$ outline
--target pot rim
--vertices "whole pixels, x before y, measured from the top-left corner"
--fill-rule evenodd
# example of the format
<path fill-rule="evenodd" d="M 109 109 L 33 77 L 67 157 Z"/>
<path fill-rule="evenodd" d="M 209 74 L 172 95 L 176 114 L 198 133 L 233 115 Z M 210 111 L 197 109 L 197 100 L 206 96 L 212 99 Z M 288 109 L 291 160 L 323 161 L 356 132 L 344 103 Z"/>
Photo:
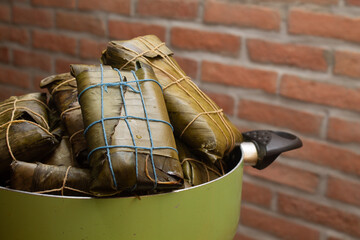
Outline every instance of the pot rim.
<path fill-rule="evenodd" d="M 83 199 L 81 200 L 90 199 L 123 199 L 134 198 L 138 198 L 138 196 L 118 197 L 109 197 L 103 198 L 95 197 L 73 196 L 62 196 L 58 195 L 44 194 L 19 190 L 9 188 L 1 186 L 0 185 L 0 190 L 4 190 L 9 191 L 20 193 L 37 196 L 46 197 L 58 198 L 67 199 Z M 170 192 L 162 193 L 157 193 L 145 195 L 140 195 L 140 198 L 144 198 L 149 197 L 162 195 L 174 193 L 177 193 L 185 191 L 192 190 L 208 185 L 212 184 L 213 182 L 222 181 L 220 180 L 226 177 L 236 170 L 236 169 L 240 167 L 244 160 L 243 154 L 242 154 L 240 160 L 233 169 L 224 175 L 211 181 L 187 188 L 185 188 L 174 190 Z M 241 151 L 242 152 L 242 148 Z"/>

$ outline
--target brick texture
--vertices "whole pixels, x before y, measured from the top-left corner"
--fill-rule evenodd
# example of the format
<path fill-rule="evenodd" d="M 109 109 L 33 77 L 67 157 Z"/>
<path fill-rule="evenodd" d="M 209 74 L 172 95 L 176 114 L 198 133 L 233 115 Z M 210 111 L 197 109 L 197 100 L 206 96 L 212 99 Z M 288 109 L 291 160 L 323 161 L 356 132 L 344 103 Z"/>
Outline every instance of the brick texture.
<path fill-rule="evenodd" d="M 261 171 L 254 168 L 250 167 L 245 168 L 245 172 L 250 175 L 265 179 L 274 182 L 282 184 L 308 192 L 314 193 L 318 187 L 319 181 L 319 177 L 314 173 L 307 171 L 288 166 L 278 163 L 273 163 L 273 166 L 267 168 Z"/>
<path fill-rule="evenodd" d="M 170 0 L 172 1 L 164 0 L 139 0 L 137 4 L 137 13 L 142 16 L 152 16 L 177 19 L 194 19 L 197 17 L 199 1 L 197 0 Z M 176 9 L 176 11 L 173 10 Z"/>
<path fill-rule="evenodd" d="M 104 0 L 100 1 L 96 0 L 78 0 L 78 8 L 82 10 L 98 11 L 102 11 L 121 14 L 128 15 L 130 15 L 131 9 L 131 0 Z"/>
<path fill-rule="evenodd" d="M 360 183 L 359 183 L 355 181 L 351 181 L 331 176 L 328 180 L 327 196 L 333 199 L 341 201 L 345 203 L 353 204 L 359 206 L 360 206 Z"/>
<path fill-rule="evenodd" d="M 49 7 L 58 7 L 63 8 L 74 9 L 76 6 L 76 0 L 60 0 L 62 1 L 54 0 L 31 0 L 31 2 L 34 6 Z"/>
<path fill-rule="evenodd" d="M 320 129 L 323 119 L 321 115 L 309 113 L 292 108 L 284 107 L 266 103 L 259 102 L 248 100 L 241 100 L 238 105 L 238 118 L 245 119 L 257 122 L 261 122 L 276 126 L 278 126 L 291 129 L 305 133 L 312 134 L 319 134 Z"/>
<path fill-rule="evenodd" d="M 322 142 L 317 141 L 308 139 L 303 137 L 302 139 L 303 145 L 301 149 L 285 153 L 284 155 L 300 159 L 335 169 L 348 173 L 360 176 L 360 155 L 353 151 L 348 150 L 343 148 Z"/>
<path fill-rule="evenodd" d="M 10 6 L 5 5 L 1 4 L 0 5 L 0 23 L 1 21 L 8 22 L 9 22 L 11 18 L 11 11 Z"/>
<path fill-rule="evenodd" d="M 11 68 L 4 67 L 0 67 L 0 83 L 4 83 L 9 85 L 13 85 L 17 87 L 24 88 L 30 88 L 30 75 L 27 73 L 23 71 Z"/>
<path fill-rule="evenodd" d="M 352 6 L 360 6 L 360 0 L 346 0 L 346 4 Z"/>
<path fill-rule="evenodd" d="M 175 60 L 178 64 L 188 76 L 194 79 L 197 77 L 198 65 L 197 61 L 190 58 L 175 56 L 174 55 Z"/>
<path fill-rule="evenodd" d="M 356 237 L 360 237 L 360 216 L 352 213 L 337 209 L 324 205 L 320 204 L 316 202 L 309 201 L 304 199 L 283 194 L 280 194 L 278 200 L 278 207 L 281 212 L 288 215 L 293 216 L 299 217 L 305 220 L 323 225 L 328 226 L 334 229 L 347 233 Z"/>
<path fill-rule="evenodd" d="M 244 225 L 258 229 L 262 231 L 269 232 L 282 239 L 301 240 L 307 239 L 310 240 L 319 240 L 319 232 L 315 230 L 292 222 L 279 217 L 274 216 L 251 208 L 243 207 L 241 215 L 241 221 Z"/>
<path fill-rule="evenodd" d="M 353 42 L 360 42 L 360 18 L 353 18 L 339 15 L 335 15 L 326 13 L 320 13 L 307 11 L 305 10 L 295 9 L 290 12 L 289 19 L 289 25 L 288 29 L 290 33 L 295 34 L 314 35 L 312 36 L 328 37 L 332 38 L 345 40 Z M 347 30 L 351 29 L 351 31 Z"/>
<path fill-rule="evenodd" d="M 165 28 L 161 26 L 157 25 L 149 24 L 138 23 L 117 21 L 118 20 L 111 20 L 113 21 L 109 21 L 109 35 L 111 38 L 115 38 L 121 40 L 125 39 L 129 39 L 140 36 L 150 34 L 156 35 L 158 37 L 162 40 L 166 39 L 165 38 Z"/>
<path fill-rule="evenodd" d="M 49 28 L 53 26 L 53 15 L 50 11 L 43 9 L 34 9 L 26 7 L 14 6 L 13 9 L 13 19 L 14 23 L 21 24 L 25 24 L 38 26 L 46 28 Z"/>
<path fill-rule="evenodd" d="M 280 88 L 280 94 L 286 97 L 314 103 L 352 110 L 360 111 L 360 105 L 356 103 L 360 102 L 360 89 L 356 88 L 349 88 L 341 85 L 337 85 L 333 84 L 320 82 L 314 80 L 304 79 L 296 76 L 288 75 L 283 76 Z"/>
<path fill-rule="evenodd" d="M 261 89 L 267 92 L 275 92 L 276 88 L 277 74 L 276 72 L 268 71 L 257 69 L 250 69 L 239 66 L 231 65 L 220 64 L 220 63 L 204 61 L 202 64 L 202 81 L 220 84 L 237 87 L 241 87 L 257 89 Z"/>
<path fill-rule="evenodd" d="M 255 28 L 263 30 L 269 30 L 278 31 L 280 28 L 280 21 L 281 21 L 279 12 L 275 10 L 269 8 L 252 5 L 245 5 L 236 3 L 232 3 L 212 1 L 206 1 L 204 16 L 204 21 L 208 23 L 218 23 L 228 25 L 233 25 L 241 27 Z"/>
<path fill-rule="evenodd" d="M 252 203 L 257 205 L 265 207 L 270 208 L 271 203 L 272 199 L 272 193 L 270 189 L 262 186 L 257 185 L 247 181 L 243 181 L 242 196 L 242 200 L 246 202 Z"/>
<path fill-rule="evenodd" d="M 107 45 L 107 42 L 99 42 L 87 39 L 81 39 L 80 42 L 80 56 L 85 59 L 99 59 L 99 56 L 101 56 L 103 50 L 105 50 Z"/>
<path fill-rule="evenodd" d="M 20 28 L 3 26 L 0 25 L 0 40 L 5 41 L 13 42 L 19 44 L 23 45 L 27 45 L 29 42 L 30 37 L 29 36 L 28 30 Z"/>
<path fill-rule="evenodd" d="M 360 71 L 359 67 L 360 63 L 360 53 L 351 52 L 339 51 L 335 53 L 335 62 L 334 73 L 338 75 L 342 75 L 354 78 L 359 78 L 360 76 Z"/>
<path fill-rule="evenodd" d="M 28 67 L 45 71 L 50 72 L 51 70 L 51 58 L 48 54 L 35 53 L 27 51 L 18 50 L 14 50 L 13 52 L 14 64 L 20 68 L 24 67 Z"/>
<path fill-rule="evenodd" d="M 310 47 L 301 45 L 289 44 L 285 44 L 266 41 L 261 40 L 257 39 L 248 39 L 247 43 L 250 59 L 253 61 L 265 63 L 271 63 L 292 66 L 307 69 L 318 71 L 326 71 L 328 66 L 326 58 L 326 51 L 318 48 Z"/>
<path fill-rule="evenodd" d="M 328 130 L 327 135 L 329 139 L 341 142 L 347 142 L 345 143 L 351 142 L 360 143 L 360 121 L 353 121 L 334 117 L 329 119 Z"/>
<path fill-rule="evenodd" d="M 79 32 L 87 32 L 95 35 L 104 36 L 105 32 L 105 27 L 103 22 L 99 18 L 88 15 L 82 15 L 78 13 L 77 13 L 60 12 L 56 14 L 56 23 L 57 27 L 61 29 L 65 29 Z"/>
<path fill-rule="evenodd" d="M 176 27 L 171 30 L 171 43 L 174 47 L 181 48 L 187 50 L 200 50 L 234 56 L 238 55 L 240 47 L 240 38 L 236 36 L 229 34 L 201 31 L 190 29 Z"/>
<path fill-rule="evenodd" d="M 33 47 L 41 49 L 43 49 L 55 52 L 60 52 L 72 55 L 75 55 L 76 53 L 77 40 L 75 38 L 64 35 L 57 34 L 40 31 L 34 31 L 32 35 L 33 37 L 32 44 L 33 42 Z"/>
<path fill-rule="evenodd" d="M 9 57 L 10 59 L 9 53 L 9 49 L 5 47 L 0 47 L 0 62 L 7 63 L 9 62 Z"/>

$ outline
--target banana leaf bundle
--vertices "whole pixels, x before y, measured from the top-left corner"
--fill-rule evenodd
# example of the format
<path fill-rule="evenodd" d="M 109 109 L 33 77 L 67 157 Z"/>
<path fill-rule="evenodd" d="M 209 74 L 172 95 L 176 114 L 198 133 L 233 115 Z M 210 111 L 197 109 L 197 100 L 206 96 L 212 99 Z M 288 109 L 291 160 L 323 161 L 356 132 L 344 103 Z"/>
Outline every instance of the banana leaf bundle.
<path fill-rule="evenodd" d="M 68 136 L 63 136 L 61 140 L 59 145 L 57 147 L 46 160 L 43 161 L 44 164 L 60 166 L 73 166 L 78 167 L 78 165 L 73 156 L 71 149 L 71 145 Z"/>
<path fill-rule="evenodd" d="M 14 189 L 31 192 L 44 193 L 60 195 L 73 195 L 75 196 L 90 195 L 89 190 L 91 180 L 90 179 L 90 169 L 84 169 L 68 166 L 57 166 L 38 163 L 30 163 L 19 161 L 14 161 L 11 165 L 12 171 L 11 184 L 11 188 Z"/>
<path fill-rule="evenodd" d="M 194 153 L 200 157 L 207 159 L 214 163 L 224 158 L 224 155 L 232 150 L 236 142 L 242 142 L 242 135 L 223 113 L 221 109 L 205 94 L 191 80 L 179 66 L 172 56 L 173 52 L 154 35 L 149 35 L 126 41 L 109 41 L 106 51 L 104 51 L 101 59 L 103 63 L 121 69 L 134 69 L 136 65 L 136 61 L 140 61 L 152 66 L 156 75 L 164 90 L 164 95 L 171 122 L 175 130 L 174 132 L 175 136 L 183 140 Z"/>
<path fill-rule="evenodd" d="M 183 175 L 181 165 L 179 161 L 173 134 L 160 85 L 157 81 L 152 68 L 145 64 L 138 63 L 135 71 L 120 71 L 109 66 L 79 65 L 71 65 L 71 72 L 76 77 L 80 102 L 85 128 L 85 134 L 89 151 L 89 157 L 92 179 L 91 192 L 97 196 L 113 195 L 125 191 L 147 192 L 156 190 L 169 190 L 183 187 Z"/>
<path fill-rule="evenodd" d="M 58 142 L 55 136 L 51 131 L 48 121 L 48 111 L 46 103 L 46 95 L 39 93 L 33 93 L 17 97 L 14 96 L 0 103 L 0 183 L 4 184 L 4 183 L 10 176 L 10 162 L 19 160 L 29 162 L 37 160 L 40 161 L 50 153 L 57 146 Z"/>
<path fill-rule="evenodd" d="M 185 144 L 180 140 L 176 138 L 176 143 L 179 155 L 179 158 L 182 165 L 184 175 L 185 187 L 189 187 L 199 185 L 215 179 L 223 175 L 223 173 L 219 170 L 217 166 L 211 162 L 199 160 L 196 156 L 194 156 Z"/>
<path fill-rule="evenodd" d="M 49 92 L 52 96 L 53 100 L 60 115 L 61 120 L 64 124 L 68 134 L 70 137 L 70 141 L 74 157 L 80 165 L 85 166 L 89 165 L 87 161 L 86 162 L 88 152 L 86 142 L 83 133 L 84 128 L 80 106 L 78 102 L 77 95 L 78 94 L 77 89 L 76 80 L 69 72 L 61 74 L 50 76 L 42 80 L 40 84 L 40 88 L 47 88 Z"/>

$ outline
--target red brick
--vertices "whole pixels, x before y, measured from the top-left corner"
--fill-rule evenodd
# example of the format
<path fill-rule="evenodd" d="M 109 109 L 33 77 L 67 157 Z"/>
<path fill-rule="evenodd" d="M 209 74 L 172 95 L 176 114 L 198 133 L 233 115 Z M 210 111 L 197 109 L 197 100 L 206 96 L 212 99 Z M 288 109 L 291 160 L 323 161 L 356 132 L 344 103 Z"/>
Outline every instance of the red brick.
<path fill-rule="evenodd" d="M 51 58 L 49 55 L 28 51 L 17 50 L 13 50 L 13 62 L 15 66 L 22 67 L 29 67 L 49 72 L 51 71 Z"/>
<path fill-rule="evenodd" d="M 4 85 L 0 83 L 0 101 L 6 100 L 7 99 L 14 95 L 13 92 L 13 88 L 5 86 L 2 86 Z"/>
<path fill-rule="evenodd" d="M 284 127 L 305 133 L 314 134 L 319 134 L 323 119 L 323 116 L 320 115 L 294 109 L 292 108 L 283 107 L 271 104 L 258 102 L 249 100 L 241 100 L 238 105 L 238 118 L 245 119 L 257 122 L 261 122 L 266 123 L 271 125 Z"/>
<path fill-rule="evenodd" d="M 256 229 L 270 233 L 282 239 L 295 240 L 319 240 L 319 233 L 317 230 L 295 223 L 290 220 L 280 217 L 274 216 L 262 211 L 253 209 L 248 207 L 242 207 L 241 211 L 241 223 L 245 225 Z"/>
<path fill-rule="evenodd" d="M 3 41 L 9 41 L 24 45 L 27 45 L 29 42 L 29 35 L 27 30 L 23 28 L 17 28 L 13 26 L 11 27 L 4 26 L 0 26 L 0 40 Z"/>
<path fill-rule="evenodd" d="M 11 16 L 11 10 L 9 5 L 4 4 L 0 4 L 0 22 L 2 21 L 6 22 L 10 22 Z"/>
<path fill-rule="evenodd" d="M 171 44 L 175 47 L 181 48 L 187 50 L 199 50 L 212 52 L 216 53 L 220 53 L 226 55 L 237 56 L 239 52 L 241 42 L 239 37 L 229 34 L 203 31 L 178 27 L 174 27 L 171 31 Z"/>
<path fill-rule="evenodd" d="M 270 189 L 245 181 L 243 181 L 242 192 L 242 199 L 243 201 L 252 203 L 265 207 L 270 208 L 272 197 L 272 193 Z"/>
<path fill-rule="evenodd" d="M 19 87 L 24 88 L 29 88 L 30 86 L 30 76 L 28 73 L 20 71 L 21 70 L 9 68 L 0 66 L 0 83 L 4 83 L 5 84 Z"/>
<path fill-rule="evenodd" d="M 42 80 L 48 76 L 49 75 L 42 74 L 44 75 L 38 75 L 34 76 L 33 81 L 33 89 L 37 90 L 35 91 L 46 92 L 44 93 L 49 92 L 45 89 L 40 88 L 40 84 L 41 80 Z"/>
<path fill-rule="evenodd" d="M 247 167 L 244 169 L 247 174 L 254 176 L 271 181 L 277 183 L 285 185 L 311 193 L 315 193 L 317 189 L 319 182 L 319 176 L 311 172 L 296 168 L 285 165 L 275 162 L 269 167 L 261 171 L 258 170 L 252 167 Z"/>
<path fill-rule="evenodd" d="M 280 90 L 280 94 L 287 97 L 304 101 L 314 103 L 320 104 L 347 109 L 351 110 L 360 111 L 360 92 L 360 88 L 348 88 L 344 86 L 310 80 L 301 78 L 296 76 L 288 75 L 284 75 L 281 82 Z"/>
<path fill-rule="evenodd" d="M 299 34 L 316 36 L 333 38 L 345 40 L 353 42 L 360 42 L 360 18 L 352 18 L 344 16 L 336 15 L 325 13 L 311 12 L 303 10 L 295 9 L 290 11 L 289 16 L 289 22 L 288 31 L 293 34 Z"/>
<path fill-rule="evenodd" d="M 275 2 L 291 4 L 305 3 L 321 5 L 334 5 L 338 4 L 339 0 L 256 0 L 256 2 L 264 2 L 268 3 L 271 2 Z"/>
<path fill-rule="evenodd" d="M 304 160 L 317 164 L 325 166 L 342 171 L 346 173 L 360 175 L 360 155 L 354 152 L 340 147 L 325 143 L 309 139 L 302 137 L 303 147 L 297 150 L 290 151 L 283 154 L 286 156 Z"/>
<path fill-rule="evenodd" d="M 349 5 L 356 6 L 360 6 L 360 0 L 346 0 L 346 4 Z"/>
<path fill-rule="evenodd" d="M 206 93 L 222 110 L 223 108 L 224 113 L 229 115 L 233 115 L 234 111 L 234 106 L 235 102 L 233 98 L 230 96 L 223 94 L 207 92 Z"/>
<path fill-rule="evenodd" d="M 253 238 L 243 234 L 239 233 L 237 233 L 234 238 L 233 240 L 257 240 Z"/>
<path fill-rule="evenodd" d="M 131 22 L 133 23 L 114 20 L 110 20 L 108 24 L 109 31 L 109 35 L 111 38 L 115 38 L 119 40 L 125 40 L 140 36 L 151 34 L 155 35 L 161 39 L 163 42 L 165 38 L 165 27 L 157 25 L 149 24 L 137 23 Z"/>
<path fill-rule="evenodd" d="M 330 228 L 344 232 L 352 235 L 358 237 L 360 236 L 360 216 L 352 213 L 336 209 L 336 208 L 328 206 L 300 198 L 283 194 L 279 194 L 278 201 L 278 210 L 283 213 L 292 216 L 304 219 L 304 220 L 309 221 L 330 227 Z"/>
<path fill-rule="evenodd" d="M 172 1 L 166 0 L 138 0 L 137 7 L 137 13 L 142 16 L 154 16 L 167 18 L 174 19 L 194 19 L 197 17 L 198 9 L 198 4 L 199 6 L 198 0 L 170 0 Z"/>
<path fill-rule="evenodd" d="M 323 49 L 301 45 L 293 44 L 288 44 L 278 43 L 266 41 L 255 39 L 248 39 L 247 42 L 247 46 L 249 53 L 250 59 L 257 62 L 270 63 L 293 66 L 296 67 L 313 70 L 320 71 L 326 71 L 328 66 L 326 59 L 326 53 Z"/>
<path fill-rule="evenodd" d="M 14 6 L 13 9 L 13 19 L 14 23 L 21 24 L 38 26 L 46 28 L 49 28 L 53 26 L 53 15 L 51 11 L 44 9 L 39 9 L 26 7 Z"/>
<path fill-rule="evenodd" d="M 77 12 L 75 13 L 62 12 L 58 12 L 56 15 L 56 26 L 61 29 L 65 29 L 74 31 L 79 32 L 87 32 L 92 34 L 101 36 L 105 35 L 105 27 L 103 21 L 100 19 L 91 15 L 81 14 Z"/>
<path fill-rule="evenodd" d="M 127 15 L 130 15 L 131 9 L 131 0 L 100 0 L 102 1 L 96 0 L 78 0 L 78 8 L 82 10 L 86 10 L 101 11 L 110 12 Z"/>
<path fill-rule="evenodd" d="M 56 0 L 31 0 L 31 4 L 35 6 L 50 7 L 58 7 L 63 8 L 74 9 L 76 6 L 76 0 L 60 0 L 62 1 Z"/>
<path fill-rule="evenodd" d="M 0 45 L 0 62 L 7 63 L 9 63 L 10 60 L 9 49 L 8 47 L 1 47 Z"/>
<path fill-rule="evenodd" d="M 68 72 L 70 71 L 70 64 L 85 64 L 81 60 L 75 59 L 58 58 L 55 62 L 55 68 L 56 74 L 58 74 Z"/>
<path fill-rule="evenodd" d="M 40 31 L 34 31 L 33 34 L 33 47 L 41 49 L 49 50 L 49 51 L 66 53 L 68 54 L 75 55 L 76 53 L 77 40 L 75 38 L 59 34 Z"/>
<path fill-rule="evenodd" d="M 197 78 L 198 65 L 197 61 L 189 58 L 180 57 L 178 56 L 174 56 L 174 57 L 176 61 L 180 66 L 185 73 L 190 77 L 194 79 Z"/>
<path fill-rule="evenodd" d="M 102 53 L 102 51 L 106 49 L 107 43 L 106 41 L 100 42 L 96 41 L 87 39 L 81 39 L 80 42 L 80 57 L 87 59 L 99 59 Z"/>
<path fill-rule="evenodd" d="M 335 60 L 334 73 L 339 75 L 343 75 L 356 78 L 360 78 L 360 53 L 351 52 L 337 51 L 335 54 Z"/>
<path fill-rule="evenodd" d="M 340 201 L 358 206 L 360 206 L 360 181 L 351 181 L 331 176 L 328 179 L 327 197 L 329 197 Z"/>
<path fill-rule="evenodd" d="M 272 30 L 279 31 L 280 27 L 281 18 L 279 12 L 275 10 L 269 8 L 251 5 L 246 5 L 235 3 L 231 3 L 211 1 L 207 1 L 205 7 L 204 17 L 204 21 L 208 23 L 217 23 L 242 27 L 256 28 L 264 30 Z"/>
<path fill-rule="evenodd" d="M 343 240 L 345 239 L 341 237 L 337 237 L 331 236 L 326 239 L 328 240 Z"/>
<path fill-rule="evenodd" d="M 251 69 L 239 66 L 223 64 L 212 62 L 204 61 L 202 64 L 202 81 L 208 82 L 222 84 L 230 86 L 250 88 L 261 89 L 267 92 L 275 93 L 276 90 L 277 74 L 278 73 L 270 71 L 257 69 Z"/>
<path fill-rule="evenodd" d="M 327 134 L 328 138 L 329 139 L 341 142 L 350 143 L 348 142 L 353 142 L 360 143 L 360 122 L 358 121 L 351 121 L 334 117 L 329 119 L 328 130 Z"/>

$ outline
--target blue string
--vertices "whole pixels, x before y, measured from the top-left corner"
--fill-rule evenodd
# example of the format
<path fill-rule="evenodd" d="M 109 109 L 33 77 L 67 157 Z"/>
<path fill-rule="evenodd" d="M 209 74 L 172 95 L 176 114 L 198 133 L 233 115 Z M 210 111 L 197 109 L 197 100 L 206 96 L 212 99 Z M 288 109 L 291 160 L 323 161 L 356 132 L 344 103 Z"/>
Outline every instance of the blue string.
<path fill-rule="evenodd" d="M 87 87 L 78 95 L 79 101 L 83 93 L 90 89 L 97 87 L 101 87 L 101 119 L 93 122 L 87 126 L 87 127 L 84 131 L 84 135 L 88 132 L 91 127 L 98 123 L 101 123 L 105 142 L 105 146 L 101 146 L 96 148 L 89 152 L 88 159 L 90 159 L 91 155 L 96 151 L 102 149 L 106 149 L 109 166 L 112 176 L 115 188 L 117 189 L 117 184 L 114 171 L 112 165 L 110 153 L 110 148 L 130 148 L 135 150 L 135 157 L 136 179 L 138 179 L 138 149 L 142 149 L 150 151 L 151 163 L 155 180 L 153 189 L 156 189 L 158 181 L 155 166 L 153 155 L 153 150 L 164 149 L 169 149 L 173 150 L 178 153 L 177 149 L 170 147 L 154 147 L 150 125 L 150 122 L 160 122 L 169 125 L 173 131 L 174 130 L 172 125 L 170 123 L 163 120 L 156 119 L 152 119 L 148 118 L 148 114 L 146 108 L 144 99 L 140 85 L 140 81 L 141 82 L 149 81 L 154 82 L 160 86 L 161 90 L 163 90 L 161 84 L 155 80 L 151 79 L 145 79 L 139 80 L 133 70 L 132 73 L 135 79 L 134 81 L 130 81 L 124 82 L 123 79 L 124 79 L 121 73 L 118 69 L 114 68 L 117 72 L 120 78 L 120 82 L 116 83 L 104 83 L 103 69 L 103 65 L 101 63 L 100 67 L 101 71 L 101 83 Z M 123 119 L 127 126 L 132 139 L 133 146 L 123 145 L 109 145 L 107 139 L 105 128 L 104 121 L 109 120 L 118 120 Z M 119 85 L 121 94 L 125 116 L 108 117 L 106 119 L 104 115 L 103 95 L 103 91 L 107 92 L 108 87 L 116 87 Z M 150 139 L 151 147 L 145 147 L 137 146 L 130 124 L 128 119 L 136 119 L 146 121 Z M 130 88 L 130 90 L 136 93 L 140 94 L 142 104 L 145 116 L 145 118 L 133 116 L 129 116 L 127 112 L 127 108 L 125 99 L 124 94 L 124 86 Z M 128 83 L 136 83 L 138 90 L 137 90 Z M 137 183 L 135 183 L 131 190 L 136 189 Z"/>

